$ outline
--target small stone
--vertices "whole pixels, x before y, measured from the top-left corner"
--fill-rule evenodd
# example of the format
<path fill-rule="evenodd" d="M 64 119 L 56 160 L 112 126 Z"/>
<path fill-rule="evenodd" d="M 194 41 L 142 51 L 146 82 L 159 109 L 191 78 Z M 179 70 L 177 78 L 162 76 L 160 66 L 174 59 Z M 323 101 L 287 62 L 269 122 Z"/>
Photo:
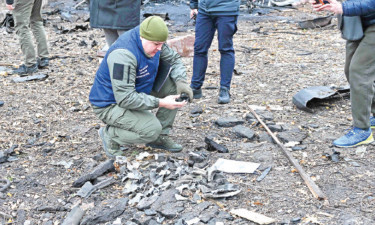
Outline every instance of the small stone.
<path fill-rule="evenodd" d="M 203 109 L 199 106 L 195 106 L 190 112 L 191 115 L 200 114 L 204 113 L 203 112 Z"/>
<path fill-rule="evenodd" d="M 301 222 L 301 218 L 299 217 L 297 218 L 295 218 L 291 219 L 292 224 L 293 223 L 297 223 Z"/>
<path fill-rule="evenodd" d="M 305 150 L 307 147 L 303 145 L 299 146 L 296 146 L 292 147 L 292 150 L 295 151 Z"/>

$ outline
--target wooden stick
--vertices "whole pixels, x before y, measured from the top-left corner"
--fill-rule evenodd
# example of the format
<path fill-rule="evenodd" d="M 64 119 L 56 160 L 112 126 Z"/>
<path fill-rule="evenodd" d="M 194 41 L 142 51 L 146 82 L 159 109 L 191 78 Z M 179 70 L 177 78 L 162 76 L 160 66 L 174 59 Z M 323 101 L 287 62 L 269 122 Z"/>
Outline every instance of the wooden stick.
<path fill-rule="evenodd" d="M 83 0 L 77 4 L 73 7 L 75 9 L 87 1 L 85 0 Z"/>
<path fill-rule="evenodd" d="M 8 63 L 0 63 L 0 66 L 14 66 L 14 64 Z"/>
<path fill-rule="evenodd" d="M 295 168 L 296 168 L 302 178 L 314 196 L 315 197 L 320 200 L 326 200 L 327 198 L 326 196 L 315 183 L 311 178 L 303 169 L 297 161 L 289 152 L 272 132 L 268 127 L 260 118 L 253 109 L 249 106 L 251 112 L 262 125 L 273 139 L 281 148 L 281 149 L 284 154 Z"/>

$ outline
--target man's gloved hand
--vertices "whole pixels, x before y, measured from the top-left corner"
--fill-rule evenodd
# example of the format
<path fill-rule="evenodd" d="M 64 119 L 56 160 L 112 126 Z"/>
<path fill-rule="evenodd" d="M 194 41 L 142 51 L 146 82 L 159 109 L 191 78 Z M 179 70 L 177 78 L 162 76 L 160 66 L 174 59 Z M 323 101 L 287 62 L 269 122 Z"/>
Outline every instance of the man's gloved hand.
<path fill-rule="evenodd" d="M 191 88 L 185 80 L 180 80 L 176 82 L 177 92 L 178 96 L 179 95 L 182 93 L 187 93 L 190 99 L 190 102 L 193 98 L 193 92 Z"/>

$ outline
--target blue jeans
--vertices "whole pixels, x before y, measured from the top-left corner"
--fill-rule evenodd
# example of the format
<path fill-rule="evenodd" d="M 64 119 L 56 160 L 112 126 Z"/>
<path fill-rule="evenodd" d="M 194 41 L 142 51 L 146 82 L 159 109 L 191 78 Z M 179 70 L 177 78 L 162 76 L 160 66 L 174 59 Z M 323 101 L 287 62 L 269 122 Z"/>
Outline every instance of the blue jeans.
<path fill-rule="evenodd" d="M 235 61 L 235 55 L 233 45 L 233 36 L 237 30 L 237 16 L 212 16 L 198 13 L 196 21 L 194 51 L 193 70 L 193 74 L 191 83 L 191 87 L 198 90 L 203 84 L 207 67 L 208 59 L 207 55 L 217 28 L 218 34 L 218 43 L 221 56 L 220 63 L 220 78 L 221 76 L 220 86 L 230 88 L 230 85 L 233 73 Z"/>

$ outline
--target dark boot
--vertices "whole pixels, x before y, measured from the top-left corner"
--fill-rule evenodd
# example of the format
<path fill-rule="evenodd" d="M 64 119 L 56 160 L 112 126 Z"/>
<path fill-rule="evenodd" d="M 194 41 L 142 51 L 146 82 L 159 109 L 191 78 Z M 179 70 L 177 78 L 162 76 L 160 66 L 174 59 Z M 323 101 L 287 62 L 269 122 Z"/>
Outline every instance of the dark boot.
<path fill-rule="evenodd" d="M 13 73 L 19 74 L 20 76 L 24 76 L 31 75 L 33 73 L 38 71 L 37 64 L 33 65 L 34 66 L 27 67 L 27 66 L 23 64 L 24 65 L 22 65 L 17 69 L 13 70 Z"/>
<path fill-rule="evenodd" d="M 223 87 L 221 87 L 220 90 L 218 99 L 218 103 L 221 104 L 226 104 L 230 102 L 230 97 L 229 88 Z"/>
<path fill-rule="evenodd" d="M 202 98 L 202 89 L 201 88 L 197 89 L 192 88 L 193 93 L 193 97 L 194 99 L 198 99 Z"/>
<path fill-rule="evenodd" d="M 49 66 L 49 58 L 40 58 L 42 59 L 38 59 L 38 68 L 40 69 L 45 68 Z"/>
<path fill-rule="evenodd" d="M 117 156 L 123 156 L 124 154 L 122 150 L 120 149 L 120 145 L 117 143 L 111 140 L 106 133 L 106 128 L 102 127 L 101 127 L 98 132 L 100 137 L 102 141 L 103 147 L 104 150 L 106 155 L 110 158 L 114 158 Z"/>
<path fill-rule="evenodd" d="M 172 152 L 179 152 L 184 148 L 179 144 L 178 144 L 173 141 L 166 135 L 160 135 L 156 141 L 146 144 L 146 146 L 150 146 L 148 147 L 163 149 Z"/>

